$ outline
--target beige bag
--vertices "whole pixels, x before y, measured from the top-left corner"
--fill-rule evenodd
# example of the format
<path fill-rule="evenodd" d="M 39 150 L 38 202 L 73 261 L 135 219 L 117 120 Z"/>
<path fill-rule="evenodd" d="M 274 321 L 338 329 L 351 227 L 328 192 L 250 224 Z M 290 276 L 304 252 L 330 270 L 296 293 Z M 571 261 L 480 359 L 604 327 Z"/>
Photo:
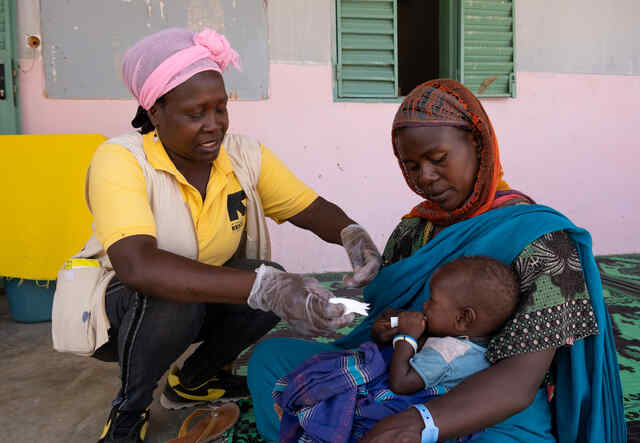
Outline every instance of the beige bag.
<path fill-rule="evenodd" d="M 115 274 L 111 267 L 107 257 L 95 258 L 84 258 L 100 256 L 95 249 L 102 250 L 100 244 L 93 235 L 83 250 L 74 257 L 66 261 L 64 266 L 58 273 L 56 289 L 53 303 L 52 318 L 52 339 L 54 349 L 61 352 L 69 352 L 84 356 L 91 356 L 97 348 L 96 343 L 108 341 L 108 333 L 109 323 L 104 310 L 95 309 L 96 306 L 104 306 L 104 299 L 108 283 Z"/>

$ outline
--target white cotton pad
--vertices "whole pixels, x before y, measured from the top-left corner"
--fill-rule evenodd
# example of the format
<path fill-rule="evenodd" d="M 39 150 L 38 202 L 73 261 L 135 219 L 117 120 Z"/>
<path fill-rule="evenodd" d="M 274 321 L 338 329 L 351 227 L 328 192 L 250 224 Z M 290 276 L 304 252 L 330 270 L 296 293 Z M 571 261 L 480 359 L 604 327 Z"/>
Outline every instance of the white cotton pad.
<path fill-rule="evenodd" d="M 346 309 L 344 314 L 354 313 L 366 316 L 368 315 L 369 304 L 361 302 L 356 300 L 340 297 L 336 297 L 329 299 L 330 303 L 340 304 L 344 305 Z"/>

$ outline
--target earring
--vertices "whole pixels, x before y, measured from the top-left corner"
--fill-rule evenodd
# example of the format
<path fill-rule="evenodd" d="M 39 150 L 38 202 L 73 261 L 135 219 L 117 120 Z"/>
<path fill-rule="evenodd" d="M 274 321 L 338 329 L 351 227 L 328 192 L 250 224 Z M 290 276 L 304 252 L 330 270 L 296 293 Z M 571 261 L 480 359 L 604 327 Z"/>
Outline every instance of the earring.
<path fill-rule="evenodd" d="M 157 130 L 154 130 L 153 141 L 156 142 L 158 141 L 158 137 Z"/>

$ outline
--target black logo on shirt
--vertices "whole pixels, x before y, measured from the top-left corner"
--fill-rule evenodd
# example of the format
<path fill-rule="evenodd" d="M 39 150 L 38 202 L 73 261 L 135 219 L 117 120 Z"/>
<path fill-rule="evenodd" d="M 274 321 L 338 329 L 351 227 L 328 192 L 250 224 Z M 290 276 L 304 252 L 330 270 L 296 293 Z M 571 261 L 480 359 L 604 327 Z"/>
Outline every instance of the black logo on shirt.
<path fill-rule="evenodd" d="M 247 207 L 243 201 L 247 198 L 246 193 L 242 190 L 232 194 L 228 194 L 227 199 L 227 206 L 229 218 L 231 222 L 233 231 L 242 228 L 243 223 L 239 220 L 240 216 L 245 216 Z"/>

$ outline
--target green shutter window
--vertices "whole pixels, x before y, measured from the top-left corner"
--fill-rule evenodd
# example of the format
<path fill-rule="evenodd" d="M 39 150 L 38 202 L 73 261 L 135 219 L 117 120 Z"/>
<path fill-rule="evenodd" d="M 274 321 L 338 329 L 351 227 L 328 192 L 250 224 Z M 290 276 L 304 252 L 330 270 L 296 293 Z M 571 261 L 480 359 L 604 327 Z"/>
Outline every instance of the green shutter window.
<path fill-rule="evenodd" d="M 461 65 L 461 74 L 462 82 L 480 97 L 515 97 L 515 64 L 514 56 L 515 44 L 514 21 L 514 0 L 462 0 L 460 43 L 462 60 Z"/>
<path fill-rule="evenodd" d="M 16 80 L 17 67 L 15 51 L 16 51 L 15 38 L 15 5 L 14 0 L 0 0 L 0 134 L 14 134 L 19 133 L 20 123 L 19 119 Z"/>
<path fill-rule="evenodd" d="M 480 97 L 516 97 L 515 72 L 515 23 L 514 0 L 377 0 L 336 0 L 336 53 L 335 92 L 336 98 L 345 100 L 388 99 L 398 98 L 400 89 L 404 93 L 415 86 L 415 80 L 425 81 L 436 76 L 453 78 L 462 82 Z M 431 52 L 435 60 L 424 63 L 407 63 L 406 57 L 428 57 Z M 438 38 L 437 51 L 430 51 L 421 38 Z M 437 27 L 436 37 L 426 37 L 419 31 L 426 26 Z M 405 35 L 402 31 L 415 28 L 415 32 Z M 434 2 L 427 7 L 419 1 Z M 398 51 L 398 32 L 400 36 L 400 51 Z M 398 17 L 398 1 L 401 7 Z M 398 77 L 398 65 L 402 71 Z"/>
<path fill-rule="evenodd" d="M 337 97 L 342 98 L 393 98 L 398 96 L 397 55 L 397 40 L 396 36 L 397 20 L 396 0 L 336 0 L 337 33 L 337 61 L 336 65 Z"/>

